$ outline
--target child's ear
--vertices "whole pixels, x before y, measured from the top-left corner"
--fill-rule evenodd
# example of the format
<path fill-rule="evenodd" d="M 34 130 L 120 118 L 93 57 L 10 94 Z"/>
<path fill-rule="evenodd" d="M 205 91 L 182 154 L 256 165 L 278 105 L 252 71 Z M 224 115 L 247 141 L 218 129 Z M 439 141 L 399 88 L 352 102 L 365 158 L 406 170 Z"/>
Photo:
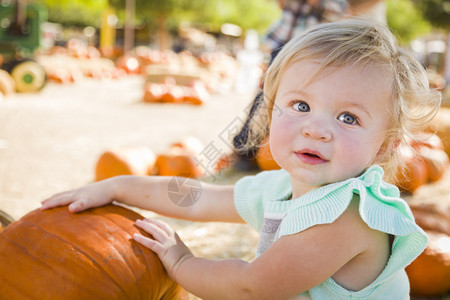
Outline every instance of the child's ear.
<path fill-rule="evenodd" d="M 396 138 L 396 140 L 395 138 L 392 144 L 391 149 L 388 149 L 392 151 L 397 149 L 400 144 L 401 144 L 401 140 L 400 138 Z"/>
<path fill-rule="evenodd" d="M 382 157 L 388 153 L 390 153 L 396 150 L 402 142 L 400 138 L 396 138 L 391 142 L 385 142 L 380 148 L 377 154 L 378 159 L 379 158 Z"/>

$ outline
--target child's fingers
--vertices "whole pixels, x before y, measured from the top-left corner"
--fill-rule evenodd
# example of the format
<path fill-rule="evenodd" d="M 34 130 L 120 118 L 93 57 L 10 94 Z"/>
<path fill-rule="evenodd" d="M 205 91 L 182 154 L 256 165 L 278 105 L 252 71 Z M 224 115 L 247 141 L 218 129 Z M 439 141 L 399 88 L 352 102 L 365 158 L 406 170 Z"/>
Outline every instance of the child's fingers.
<path fill-rule="evenodd" d="M 162 220 L 152 219 L 145 219 L 145 221 L 153 224 L 157 226 L 165 232 L 166 234 L 171 235 L 172 235 L 174 231 L 170 225 L 165 222 L 161 221 Z"/>
<path fill-rule="evenodd" d="M 89 200 L 85 198 L 81 198 L 71 203 L 68 208 L 69 208 L 69 211 L 75 213 L 86 209 L 89 208 L 88 204 Z"/>
<path fill-rule="evenodd" d="M 72 193 L 63 192 L 65 193 L 60 193 L 53 196 L 41 202 L 42 206 L 41 205 L 41 209 L 47 209 L 59 206 L 63 206 L 69 204 L 73 202 L 73 198 Z"/>
<path fill-rule="evenodd" d="M 133 239 L 139 243 L 153 251 L 157 254 L 159 255 L 163 253 L 164 249 L 160 243 L 156 241 L 142 235 L 138 233 L 136 233 L 133 235 Z"/>
<path fill-rule="evenodd" d="M 167 233 L 161 228 L 156 224 L 153 223 L 148 220 L 145 221 L 141 220 L 137 220 L 135 224 L 146 232 L 152 235 L 154 239 L 160 242 L 164 242 L 167 238 Z"/>

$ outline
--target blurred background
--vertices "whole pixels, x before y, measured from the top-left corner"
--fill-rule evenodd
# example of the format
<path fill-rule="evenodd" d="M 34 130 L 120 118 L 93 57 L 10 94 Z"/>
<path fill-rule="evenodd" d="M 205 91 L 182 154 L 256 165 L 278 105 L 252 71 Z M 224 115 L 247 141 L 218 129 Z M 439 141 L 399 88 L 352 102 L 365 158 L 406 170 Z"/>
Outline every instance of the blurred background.
<path fill-rule="evenodd" d="M 261 152 L 253 166 L 235 169 L 236 160 L 231 140 L 243 125 L 271 57 L 265 38 L 283 16 L 283 1 L 261 0 L 0 0 L 0 217 L 3 227 L 41 205 L 40 201 L 58 192 L 120 174 L 151 175 L 180 175 L 198 178 L 202 181 L 229 184 L 246 175 L 277 168 L 269 154 Z M 450 0 L 379 0 L 377 5 L 361 13 L 347 9 L 343 17 L 352 15 L 373 16 L 387 25 L 396 36 L 401 46 L 415 55 L 428 71 L 430 85 L 443 93 L 442 107 L 430 131 L 437 133 L 437 139 L 420 146 L 421 159 L 410 159 L 407 172 L 400 173 L 399 186 L 423 228 L 438 235 L 425 264 L 410 272 L 416 299 L 449 299 L 450 279 L 450 175 L 448 171 L 450 148 Z M 211 258 L 237 257 L 252 260 L 259 235 L 246 225 L 204 224 L 164 218 L 173 225 L 190 247 L 199 255 Z M 151 213 L 137 210 L 145 216 L 162 218 Z M 349 0 L 348 4 L 374 1 L 368 0 Z M 431 268 L 436 277 L 428 275 Z"/>

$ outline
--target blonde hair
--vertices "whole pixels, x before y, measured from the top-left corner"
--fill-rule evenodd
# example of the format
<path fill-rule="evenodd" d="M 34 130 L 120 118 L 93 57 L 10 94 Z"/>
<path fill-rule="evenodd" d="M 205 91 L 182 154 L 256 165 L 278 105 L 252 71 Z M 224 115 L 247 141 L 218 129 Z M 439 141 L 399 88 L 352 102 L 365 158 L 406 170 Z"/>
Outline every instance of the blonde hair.
<path fill-rule="evenodd" d="M 261 142 L 267 136 L 274 106 L 275 99 L 281 79 L 286 69 L 294 63 L 306 59 L 320 60 L 319 71 L 311 76 L 311 80 L 327 67 L 336 67 L 350 65 L 380 69 L 387 73 L 392 79 L 391 91 L 392 107 L 386 110 L 390 120 L 390 129 L 382 146 L 383 154 L 377 161 L 385 170 L 389 179 L 401 163 L 395 146 L 405 142 L 406 136 L 414 139 L 414 133 L 424 128 L 432 119 L 439 109 L 441 98 L 438 92 L 430 90 L 426 72 L 420 63 L 413 57 L 398 47 L 395 38 L 389 30 L 383 25 L 359 19 L 350 19 L 316 26 L 288 42 L 277 56 L 265 74 L 263 99 L 249 125 L 249 141 L 246 146 L 253 147 Z"/>

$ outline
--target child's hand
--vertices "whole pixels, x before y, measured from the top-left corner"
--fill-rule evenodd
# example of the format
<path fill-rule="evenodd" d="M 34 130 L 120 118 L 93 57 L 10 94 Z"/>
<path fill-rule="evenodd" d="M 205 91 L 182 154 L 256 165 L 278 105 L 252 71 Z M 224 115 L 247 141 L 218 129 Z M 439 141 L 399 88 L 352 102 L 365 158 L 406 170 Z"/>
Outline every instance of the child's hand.
<path fill-rule="evenodd" d="M 171 227 L 167 224 L 161 221 L 155 220 L 137 220 L 136 222 L 137 226 L 141 228 L 148 233 L 152 235 L 154 239 L 148 238 L 140 234 L 135 234 L 133 239 L 155 252 L 162 262 L 167 272 L 171 278 L 175 280 L 175 274 L 178 267 L 184 260 L 194 256 Z"/>
<path fill-rule="evenodd" d="M 113 199 L 114 195 L 112 187 L 109 181 L 106 180 L 87 185 L 83 187 L 56 194 L 41 202 L 42 204 L 41 210 L 70 204 L 69 209 L 70 212 L 77 212 L 85 210 L 89 208 L 102 206 L 110 203 Z"/>

